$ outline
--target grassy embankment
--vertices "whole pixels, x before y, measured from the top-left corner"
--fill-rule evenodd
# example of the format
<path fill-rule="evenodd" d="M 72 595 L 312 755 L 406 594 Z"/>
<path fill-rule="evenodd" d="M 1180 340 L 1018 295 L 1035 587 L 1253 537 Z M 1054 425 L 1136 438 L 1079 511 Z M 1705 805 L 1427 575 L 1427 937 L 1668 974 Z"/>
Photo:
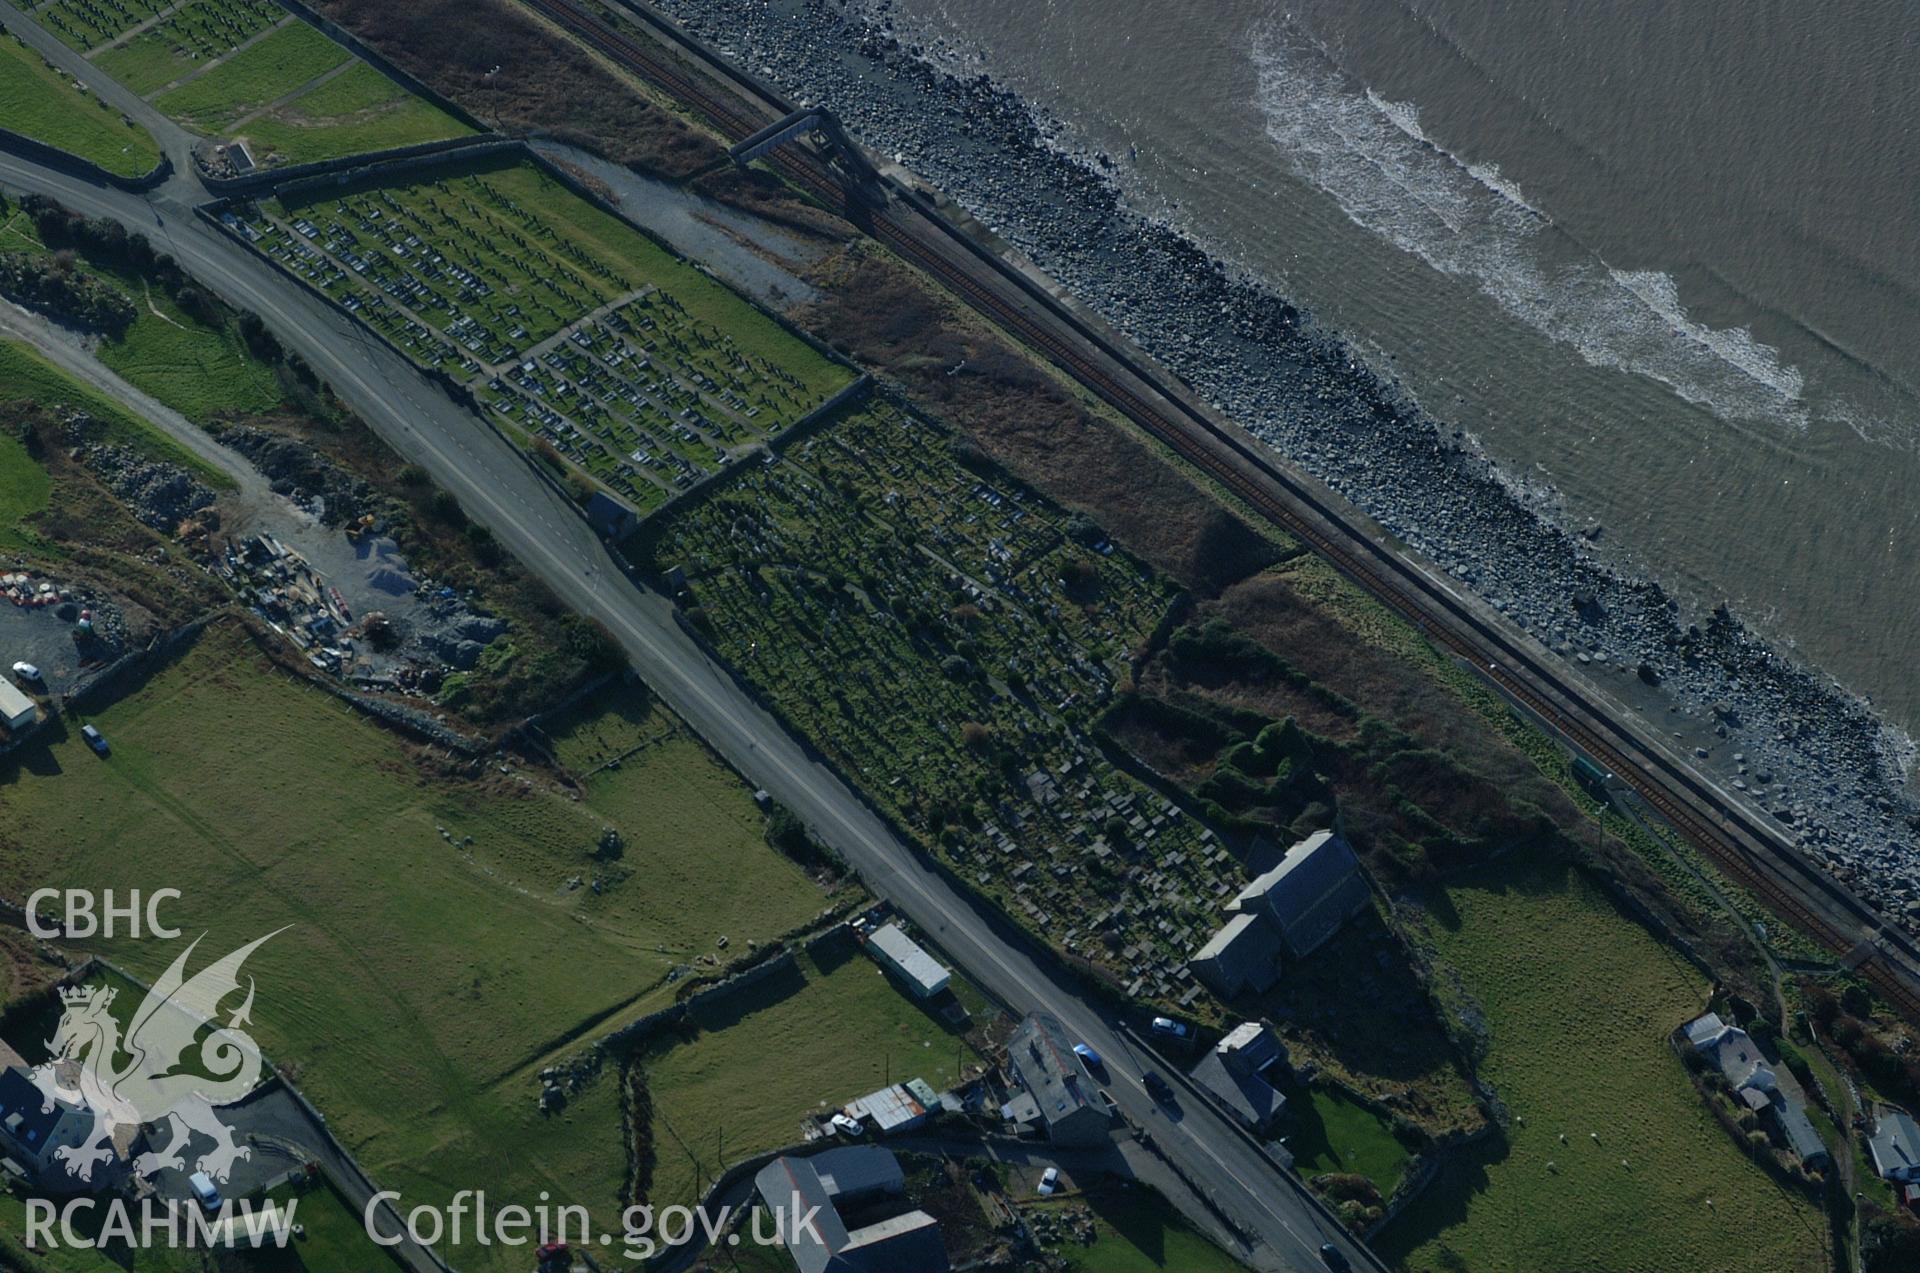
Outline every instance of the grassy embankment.
<path fill-rule="evenodd" d="M 39 405 L 63 404 L 86 411 L 97 422 L 93 438 L 132 448 L 148 456 L 186 467 L 202 480 L 215 487 L 230 486 L 232 479 L 92 388 L 78 382 L 42 357 L 37 350 L 16 341 L 0 339 L 0 402 L 26 400 Z"/>
<path fill-rule="evenodd" d="M 808 921 L 825 904 L 818 888 L 764 844 L 759 815 L 738 782 L 677 726 L 617 768 L 593 776 L 577 803 L 535 780 L 496 774 L 468 780 L 437 771 L 345 707 L 272 668 L 236 631 L 216 627 L 176 663 L 93 719 L 114 743 L 111 759 L 97 760 L 62 721 L 4 774 L 11 842 L 0 858 L 0 888 L 12 896 L 43 884 L 184 889 L 176 921 L 212 954 L 288 924 L 249 964 L 261 987 L 256 1036 L 377 1178 L 423 1202 L 474 1186 L 526 1201 L 543 1188 L 611 1215 L 627 1164 L 612 1083 L 553 1120 L 536 1114 L 534 1073 L 551 1055 L 639 1010 L 673 964 L 698 962 L 726 934 L 737 951 Z M 152 978 L 178 951 L 173 943 L 120 941 L 103 951 L 137 974 Z M 607 825 L 625 837 L 621 855 L 597 860 L 589 855 Z M 601 879 L 601 893 L 569 882 Z"/>
<path fill-rule="evenodd" d="M 122 331 L 103 333 L 93 352 L 100 362 L 131 384 L 192 420 L 200 421 L 222 412 L 250 414 L 278 410 L 286 401 L 273 369 L 248 353 L 232 320 L 214 325 L 184 311 L 174 300 L 125 268 L 107 265 L 85 250 L 69 252 L 66 267 L 114 286 L 133 302 L 135 317 Z M 19 206 L 0 206 L 0 253 L 23 252 L 51 260 L 55 253 L 40 239 L 33 222 Z"/>
<path fill-rule="evenodd" d="M 119 112 L 79 87 L 64 72 L 48 67 L 40 56 L 10 36 L 0 37 L 0 126 L 74 155 L 112 173 L 130 177 L 149 173 L 160 160 L 160 149 L 144 128 L 123 120 Z"/>

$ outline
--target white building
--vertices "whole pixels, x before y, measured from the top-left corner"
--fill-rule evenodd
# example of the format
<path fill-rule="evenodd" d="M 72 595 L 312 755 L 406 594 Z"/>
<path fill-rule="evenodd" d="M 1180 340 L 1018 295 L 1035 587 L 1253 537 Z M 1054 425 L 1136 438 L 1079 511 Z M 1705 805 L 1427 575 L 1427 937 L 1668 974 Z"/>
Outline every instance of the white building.
<path fill-rule="evenodd" d="M 38 708 L 33 700 L 5 677 L 0 676 L 0 724 L 4 724 L 9 733 L 16 736 L 32 728 L 38 721 Z"/>
<path fill-rule="evenodd" d="M 949 987 L 950 971 L 914 942 L 896 924 L 887 924 L 869 935 L 866 945 L 876 960 L 905 982 L 915 996 L 924 999 L 937 995 Z"/>

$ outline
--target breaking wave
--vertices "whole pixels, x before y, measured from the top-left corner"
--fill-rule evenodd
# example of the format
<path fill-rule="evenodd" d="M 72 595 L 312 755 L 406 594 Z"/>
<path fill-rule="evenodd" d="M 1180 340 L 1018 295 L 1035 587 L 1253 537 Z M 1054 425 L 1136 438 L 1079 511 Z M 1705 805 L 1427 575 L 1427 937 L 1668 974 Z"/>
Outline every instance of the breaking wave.
<path fill-rule="evenodd" d="M 1351 221 L 1448 275 L 1468 280 L 1510 315 L 1572 349 L 1588 363 L 1650 378 L 1720 418 L 1769 421 L 1801 431 L 1809 422 L 1802 372 L 1744 327 L 1712 328 L 1687 315 L 1673 277 L 1658 271 L 1620 271 L 1572 240 L 1493 164 L 1470 163 L 1436 143 L 1422 130 L 1416 108 L 1355 84 L 1303 31 L 1277 22 L 1258 33 L 1252 48 L 1265 131 L 1296 175 L 1332 197 Z"/>

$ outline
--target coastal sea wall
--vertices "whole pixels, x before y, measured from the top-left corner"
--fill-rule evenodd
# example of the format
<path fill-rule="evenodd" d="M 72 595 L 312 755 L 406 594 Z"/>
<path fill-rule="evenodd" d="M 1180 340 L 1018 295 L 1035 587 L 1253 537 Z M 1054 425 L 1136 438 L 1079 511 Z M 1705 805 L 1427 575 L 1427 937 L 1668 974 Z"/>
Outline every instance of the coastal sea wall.
<path fill-rule="evenodd" d="M 1437 419 L 1351 346 L 1261 282 L 1218 261 L 1173 226 L 1139 214 L 1123 197 L 1112 158 L 1075 149 L 1057 124 L 983 74 L 951 75 L 928 49 L 893 31 L 884 7 L 781 0 L 658 0 L 654 6 L 796 99 L 830 106 L 862 142 L 927 177 L 1117 328 L 1280 453 L 1332 487 L 1634 711 L 1728 787 L 1740 790 L 1794 840 L 1914 932 L 1920 929 L 1920 814 L 1905 786 L 1913 744 L 1830 678 L 1770 646 L 1725 609 L 1693 604 L 1614 564 L 1599 543 L 1556 522 L 1553 500 L 1502 471 L 1455 424 Z"/>

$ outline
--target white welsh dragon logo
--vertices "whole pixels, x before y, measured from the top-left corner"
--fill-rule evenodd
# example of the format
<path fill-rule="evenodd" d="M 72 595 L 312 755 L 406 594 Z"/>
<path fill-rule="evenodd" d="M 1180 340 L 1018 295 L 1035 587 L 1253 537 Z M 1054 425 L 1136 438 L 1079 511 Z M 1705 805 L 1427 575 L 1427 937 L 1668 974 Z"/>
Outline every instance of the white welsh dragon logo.
<path fill-rule="evenodd" d="M 133 1169 L 146 1177 L 164 1168 L 186 1170 L 183 1153 L 196 1132 L 213 1140 L 214 1149 L 200 1157 L 193 1168 L 225 1183 L 235 1162 L 251 1155 L 213 1111 L 240 1099 L 253 1089 L 263 1068 L 258 1046 L 240 1027 L 250 1023 L 255 991 L 251 977 L 246 980 L 246 998 L 222 1028 L 216 1021 L 221 1002 L 241 989 L 239 971 L 249 955 L 284 928 L 246 945 L 187 979 L 186 962 L 200 941 L 192 942 L 148 993 L 128 1025 L 124 1039 L 111 1008 L 117 992 L 100 986 L 62 990 L 64 1011 L 49 1046 L 51 1057 L 32 1072 L 50 1110 L 55 1099 L 86 1106 L 94 1118 L 90 1136 L 78 1146 L 63 1146 L 54 1152 L 80 1180 L 91 1181 L 95 1167 L 116 1157 L 115 1128 L 169 1123 L 173 1139 L 164 1148 L 138 1156 Z M 206 1074 L 178 1072 L 179 1064 L 203 1029 L 211 1030 L 199 1045 L 199 1060 Z"/>

